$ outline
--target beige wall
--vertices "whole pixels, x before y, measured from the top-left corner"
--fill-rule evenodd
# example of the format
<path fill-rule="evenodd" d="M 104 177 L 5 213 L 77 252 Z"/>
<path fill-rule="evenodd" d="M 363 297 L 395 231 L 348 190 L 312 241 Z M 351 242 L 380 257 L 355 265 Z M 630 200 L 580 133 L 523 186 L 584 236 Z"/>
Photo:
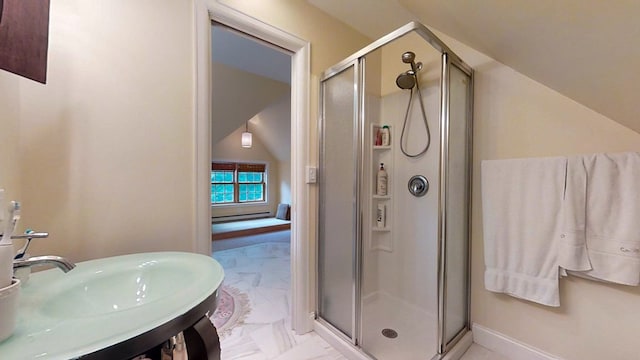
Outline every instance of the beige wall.
<path fill-rule="evenodd" d="M 49 239 L 32 243 L 31 254 L 62 254 L 75 261 L 112 255 L 155 250 L 190 250 L 194 248 L 193 99 L 193 11 L 191 2 L 179 0 L 162 1 L 142 0 L 133 2 L 125 0 L 100 1 L 57 0 L 51 3 L 48 82 L 45 86 L 25 80 L 19 81 L 20 161 L 23 208 L 22 225 L 51 232 Z M 0 84 L 7 85 L 3 77 Z"/>
<path fill-rule="evenodd" d="M 279 203 L 283 203 L 291 205 L 291 161 L 281 161 L 278 163 L 279 173 Z"/>
<path fill-rule="evenodd" d="M 4 73 L 0 75 L 1 108 L 0 137 L 4 146 L 0 153 L 0 183 L 23 202 L 22 230 L 26 226 L 51 232 L 50 239 L 32 244 L 31 253 L 64 255 L 75 261 L 133 252 L 163 250 L 195 250 L 194 217 L 195 172 L 194 167 L 194 28 L 193 1 L 176 0 L 100 1 L 57 0 L 51 3 L 48 82 L 45 86 Z M 239 3 L 247 12 L 311 42 L 314 75 L 367 43 L 365 38 L 302 1 L 272 1 Z M 315 122 L 317 91 L 314 85 L 311 115 Z M 316 156 L 315 134 L 310 145 L 312 163 Z"/>
<path fill-rule="evenodd" d="M 214 161 L 249 162 L 263 163 L 267 164 L 267 170 L 268 174 L 267 181 L 267 203 L 251 205 L 249 204 L 212 206 L 212 217 L 248 214 L 268 211 L 274 217 L 280 196 L 279 192 L 280 188 L 280 181 L 279 176 L 280 172 L 278 160 L 270 153 L 260 140 L 259 137 L 254 134 L 252 138 L 252 148 L 241 148 L 241 135 L 245 127 L 240 127 L 223 139 L 212 146 L 212 151 L 211 156 Z"/>
<path fill-rule="evenodd" d="M 0 144 L 2 144 L 0 151 L 0 189 L 5 189 L 5 201 L 21 200 L 21 196 L 19 176 L 19 140 L 20 136 L 19 91 L 19 86 L 21 79 L 16 75 L 0 70 Z M 5 211 L 5 209 L 0 209 L 0 211 Z M 4 225 L 0 229 L 4 229 Z"/>
<path fill-rule="evenodd" d="M 562 279 L 560 285 L 562 307 L 557 309 L 541 306 L 504 295 L 491 293 L 484 289 L 483 278 L 484 269 L 480 185 L 480 161 L 487 159 L 551 156 L 601 152 L 640 151 L 640 135 L 552 90 L 481 54 L 452 39 L 440 34 L 445 42 L 475 69 L 474 158 L 472 249 L 472 318 L 474 322 L 568 360 L 623 359 L 638 359 L 637 330 L 640 323 L 640 288 L 604 284 L 577 278 Z"/>
<path fill-rule="evenodd" d="M 250 120 L 256 136 L 263 144 L 278 162 L 279 176 L 279 198 L 277 202 L 291 204 L 291 107 L 291 98 L 289 94 L 286 94 Z"/>

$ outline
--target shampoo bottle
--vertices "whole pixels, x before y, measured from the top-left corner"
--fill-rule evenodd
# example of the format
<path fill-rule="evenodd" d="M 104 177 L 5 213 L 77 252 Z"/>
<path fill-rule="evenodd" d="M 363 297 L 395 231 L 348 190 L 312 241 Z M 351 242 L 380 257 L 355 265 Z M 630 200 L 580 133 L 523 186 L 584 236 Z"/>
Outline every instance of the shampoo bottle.
<path fill-rule="evenodd" d="M 381 163 L 377 174 L 376 185 L 376 194 L 382 196 L 386 196 L 387 192 L 388 176 L 383 163 Z"/>
<path fill-rule="evenodd" d="M 386 125 L 385 124 L 381 130 L 381 145 L 384 146 L 390 146 L 390 131 L 389 126 Z"/>

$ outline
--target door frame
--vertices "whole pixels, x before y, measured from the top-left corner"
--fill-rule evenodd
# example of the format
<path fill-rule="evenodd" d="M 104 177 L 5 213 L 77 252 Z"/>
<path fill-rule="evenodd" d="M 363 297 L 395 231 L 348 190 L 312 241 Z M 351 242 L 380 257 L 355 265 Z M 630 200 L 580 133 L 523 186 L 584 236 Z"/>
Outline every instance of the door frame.
<path fill-rule="evenodd" d="M 305 182 L 305 164 L 310 163 L 308 146 L 310 122 L 309 112 L 310 84 L 310 43 L 297 37 L 214 0 L 194 0 L 195 41 L 194 78 L 195 88 L 194 163 L 196 174 L 194 187 L 195 209 L 195 218 L 194 222 L 195 234 L 193 246 L 196 252 L 211 256 L 211 209 L 210 204 L 211 118 L 211 21 L 217 22 L 283 48 L 291 52 L 291 150 L 291 288 L 292 302 L 291 306 L 292 326 L 296 333 L 302 334 L 313 330 L 313 312 L 311 304 L 311 285 L 315 278 L 310 268 L 310 227 L 312 214 L 309 202 L 312 189 Z"/>

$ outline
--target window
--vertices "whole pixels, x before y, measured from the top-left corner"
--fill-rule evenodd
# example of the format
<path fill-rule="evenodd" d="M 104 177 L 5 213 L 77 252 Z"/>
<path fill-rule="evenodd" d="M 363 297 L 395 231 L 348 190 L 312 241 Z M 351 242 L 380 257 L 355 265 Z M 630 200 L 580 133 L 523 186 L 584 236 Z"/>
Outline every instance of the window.
<path fill-rule="evenodd" d="M 227 204 L 240 203 L 261 202 L 265 201 L 266 187 L 266 165 L 262 164 L 232 163 L 223 163 L 213 162 L 211 170 L 211 204 Z"/>

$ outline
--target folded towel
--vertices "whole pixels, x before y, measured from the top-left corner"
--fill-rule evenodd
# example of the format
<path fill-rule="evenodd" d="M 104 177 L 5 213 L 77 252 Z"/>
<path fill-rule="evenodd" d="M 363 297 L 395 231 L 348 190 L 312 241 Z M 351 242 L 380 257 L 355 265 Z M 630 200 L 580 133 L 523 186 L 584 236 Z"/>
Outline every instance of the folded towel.
<path fill-rule="evenodd" d="M 566 174 L 565 188 L 562 206 L 562 214 L 563 230 L 560 236 L 558 254 L 559 260 L 559 264 L 563 269 L 560 273 L 564 276 L 568 275 L 564 269 L 573 271 L 584 271 L 592 269 L 587 250 L 586 239 L 586 199 L 587 179 L 584 161 L 584 156 L 573 156 L 568 158 Z"/>
<path fill-rule="evenodd" d="M 580 273 L 590 277 L 619 284 L 640 285 L 640 179 L 640 153 L 631 153 L 586 155 L 582 157 L 586 178 L 585 189 L 578 186 L 570 189 L 573 193 L 567 195 L 578 198 L 583 197 L 586 210 L 584 223 L 587 249 L 591 269 Z M 577 217 L 566 228 L 580 229 L 582 220 Z M 577 207 L 568 212 L 582 212 L 580 201 L 576 201 L 567 205 Z M 563 267 L 568 264 L 560 263 Z"/>
<path fill-rule="evenodd" d="M 485 288 L 490 291 L 505 293 L 524 299 L 551 306 L 559 306 L 559 286 L 558 246 L 562 228 L 561 209 L 564 192 L 567 159 L 563 157 L 549 158 L 517 159 L 482 161 L 482 196 L 485 263 Z"/>

